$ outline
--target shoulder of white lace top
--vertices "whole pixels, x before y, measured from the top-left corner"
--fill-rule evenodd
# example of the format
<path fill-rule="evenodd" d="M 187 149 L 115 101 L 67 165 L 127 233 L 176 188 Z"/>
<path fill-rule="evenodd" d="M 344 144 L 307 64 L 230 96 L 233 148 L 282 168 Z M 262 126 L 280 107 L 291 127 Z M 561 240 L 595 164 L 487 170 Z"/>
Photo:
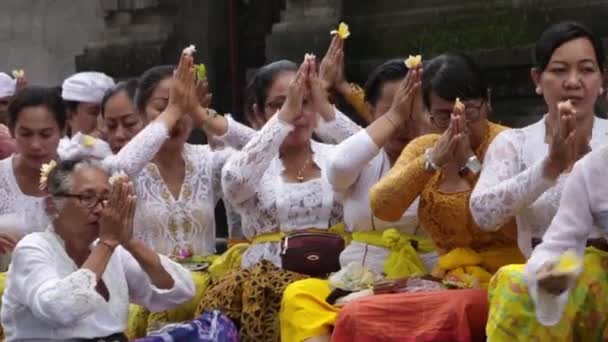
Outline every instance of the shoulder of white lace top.
<path fill-rule="evenodd" d="M 531 204 L 545 191 L 555 183 L 542 177 L 542 160 L 529 167 L 524 164 L 522 157 L 524 148 L 535 148 L 531 146 L 523 146 L 527 132 L 523 129 L 505 130 L 497 135 L 490 145 L 484 157 L 481 174 L 471 195 L 470 204 L 471 213 L 475 221 L 484 230 L 495 230 L 511 218 L 517 215 L 521 209 Z"/>
<path fill-rule="evenodd" d="M 222 146 L 228 146 L 238 150 L 242 148 L 257 132 L 253 129 L 233 119 L 233 118 L 229 113 L 225 117 L 227 121 L 228 128 L 225 134 L 221 136 L 217 136 L 213 137 L 220 142 Z"/>
<path fill-rule="evenodd" d="M 278 115 L 274 115 L 241 151 L 235 151 L 225 164 L 222 173 L 222 187 L 224 191 L 224 195 L 227 200 L 236 206 L 253 197 L 260 180 L 274 157 L 278 156 L 280 146 L 289 133 L 293 130 L 293 125 L 282 122 L 278 117 Z"/>
<path fill-rule="evenodd" d="M 99 306 L 103 304 L 104 300 L 95 289 L 97 281 L 95 273 L 88 269 L 84 268 L 79 269 L 64 277 L 60 276 L 56 269 L 63 268 L 72 269 L 73 265 L 56 250 L 63 247 L 59 244 L 51 242 L 53 232 L 44 232 L 28 234 L 20 241 L 13 253 L 10 281 L 16 291 L 15 295 L 32 311 L 33 315 L 53 325 L 66 326 L 95 312 Z"/>
<path fill-rule="evenodd" d="M 363 129 L 347 116 L 341 112 L 334 106 L 335 114 L 334 120 L 330 121 L 326 121 L 321 117 L 315 132 L 323 142 L 332 144 L 339 143 L 361 130 Z"/>
<path fill-rule="evenodd" d="M 152 122 L 141 131 L 126 145 L 115 155 L 109 156 L 103 160 L 103 165 L 112 172 L 123 171 L 132 178 L 137 176 L 150 160 L 152 160 L 168 137 L 168 131 L 165 125 L 159 122 Z"/>

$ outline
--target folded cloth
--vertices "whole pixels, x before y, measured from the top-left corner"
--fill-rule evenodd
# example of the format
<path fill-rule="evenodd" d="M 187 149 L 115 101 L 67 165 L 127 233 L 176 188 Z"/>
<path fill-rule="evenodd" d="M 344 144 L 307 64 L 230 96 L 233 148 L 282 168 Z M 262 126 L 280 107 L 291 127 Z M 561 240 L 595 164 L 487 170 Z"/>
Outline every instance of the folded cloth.
<path fill-rule="evenodd" d="M 167 329 L 163 329 L 146 337 L 135 340 L 137 342 L 213 342 L 217 341 L 234 342 L 238 342 L 238 331 L 234 323 L 228 318 L 216 310 L 212 311 L 206 311 L 196 319 L 186 324 L 176 325 L 172 325 Z"/>
<path fill-rule="evenodd" d="M 476 289 L 467 289 L 463 290 L 444 290 L 429 292 L 407 293 L 376 295 L 360 299 L 344 306 L 339 313 L 332 335 L 332 341 L 366 342 L 371 341 L 414 341 L 418 342 L 445 341 L 463 342 L 468 341 L 485 341 L 485 328 L 488 312 L 487 291 Z"/>

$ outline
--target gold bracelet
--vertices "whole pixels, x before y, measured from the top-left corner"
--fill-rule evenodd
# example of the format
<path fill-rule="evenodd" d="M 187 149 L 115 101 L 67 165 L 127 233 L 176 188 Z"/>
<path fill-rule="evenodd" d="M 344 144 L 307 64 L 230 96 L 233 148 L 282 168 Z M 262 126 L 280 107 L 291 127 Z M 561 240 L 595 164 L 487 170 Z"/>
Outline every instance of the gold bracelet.
<path fill-rule="evenodd" d="M 394 128 L 397 129 L 399 128 L 398 125 L 397 125 L 393 122 L 394 121 L 390 119 L 388 115 L 385 114 L 384 117 L 385 117 L 387 121 L 389 121 Z"/>
<path fill-rule="evenodd" d="M 98 242 L 98 245 L 104 245 L 110 249 L 113 252 L 119 244 L 118 242 L 109 242 L 105 240 L 101 240 L 101 238 Z"/>

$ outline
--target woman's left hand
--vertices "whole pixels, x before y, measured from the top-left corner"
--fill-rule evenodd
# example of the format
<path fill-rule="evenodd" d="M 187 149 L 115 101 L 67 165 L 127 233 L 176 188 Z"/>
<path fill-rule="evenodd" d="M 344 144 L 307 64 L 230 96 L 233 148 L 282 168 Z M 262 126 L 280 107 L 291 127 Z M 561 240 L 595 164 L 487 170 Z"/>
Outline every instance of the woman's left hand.
<path fill-rule="evenodd" d="M 308 55 L 307 60 L 306 75 L 308 88 L 310 92 L 311 100 L 314 110 L 322 117 L 324 121 L 329 122 L 335 120 L 335 111 L 328 99 L 327 94 L 323 88 L 322 82 L 317 73 L 316 68 L 316 57 L 313 55 Z"/>
<path fill-rule="evenodd" d="M 455 107 L 453 115 L 456 117 L 457 127 L 456 132 L 457 130 L 457 146 L 454 152 L 454 159 L 455 163 L 459 166 L 459 171 L 465 166 L 469 158 L 473 156 L 474 154 L 470 144 L 470 141 L 466 126 L 466 122 L 464 118 L 464 112 L 461 108 Z"/>

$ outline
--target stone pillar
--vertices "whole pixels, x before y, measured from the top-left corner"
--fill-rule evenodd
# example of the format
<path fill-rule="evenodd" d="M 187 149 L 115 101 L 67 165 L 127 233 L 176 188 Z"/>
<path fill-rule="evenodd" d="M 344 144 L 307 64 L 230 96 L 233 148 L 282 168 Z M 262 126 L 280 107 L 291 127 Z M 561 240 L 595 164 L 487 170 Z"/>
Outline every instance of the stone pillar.
<path fill-rule="evenodd" d="M 302 60 L 304 54 L 310 52 L 322 57 L 330 41 L 329 31 L 337 26 L 342 16 L 342 0 L 288 0 L 282 21 L 274 25 L 272 32 L 266 40 L 266 56 L 267 62 L 283 59 L 289 59 L 297 62 Z"/>

